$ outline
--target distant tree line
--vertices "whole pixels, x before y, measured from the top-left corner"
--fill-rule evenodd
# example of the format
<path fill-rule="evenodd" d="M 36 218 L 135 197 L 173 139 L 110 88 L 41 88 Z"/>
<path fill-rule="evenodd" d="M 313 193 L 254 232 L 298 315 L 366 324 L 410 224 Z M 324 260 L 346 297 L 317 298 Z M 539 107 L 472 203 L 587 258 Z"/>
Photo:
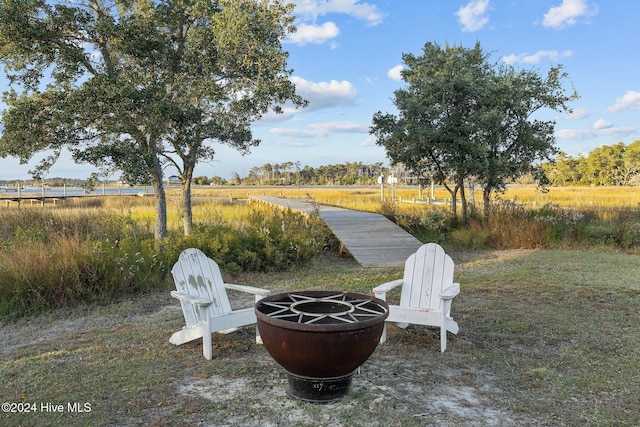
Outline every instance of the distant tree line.
<path fill-rule="evenodd" d="M 36 180 L 32 179 L 28 180 L 0 180 L 0 185 L 1 187 L 17 189 L 18 184 L 19 185 L 24 188 L 37 188 L 41 187 L 43 183 L 48 187 L 85 187 L 88 179 L 83 179 L 75 178 L 71 179 L 59 177 L 53 177 L 40 180 Z"/>
<path fill-rule="evenodd" d="M 375 184 L 378 176 L 382 173 L 386 175 L 389 168 L 384 168 L 381 162 L 373 164 L 365 164 L 361 162 L 353 162 L 315 167 L 301 165 L 301 161 L 296 162 L 285 162 L 277 164 L 266 163 L 262 165 L 251 168 L 248 175 L 243 177 L 234 172 L 229 180 L 218 177 L 208 178 L 204 176 L 194 177 L 193 184 L 198 185 L 307 185 L 368 185 Z"/>
<path fill-rule="evenodd" d="M 547 177 L 553 185 L 561 186 L 584 185 L 607 186 L 640 186 L 640 140 L 636 140 L 628 145 L 620 142 L 610 146 L 605 145 L 595 149 L 586 156 L 572 157 L 561 151 L 557 154 L 555 162 L 546 163 L 542 166 Z"/>
<path fill-rule="evenodd" d="M 386 168 L 381 162 L 366 164 L 359 162 L 350 162 L 316 167 L 302 166 L 300 161 L 273 164 L 269 163 L 251 168 L 248 175 L 243 178 L 235 171 L 230 179 L 219 177 L 195 176 L 191 182 L 195 185 L 372 185 L 377 183 L 377 178 L 381 173 L 387 177 L 392 173 L 396 176 L 401 184 L 414 184 L 418 182 L 417 177 L 401 164 Z M 556 156 L 555 161 L 543 163 L 542 167 L 551 185 L 558 186 L 588 185 L 603 186 L 640 186 L 640 139 L 626 145 L 621 142 L 596 148 L 585 156 L 572 157 L 561 151 Z M 46 185 L 52 187 L 82 187 L 86 185 L 87 180 L 56 177 L 44 179 Z M 39 187 L 43 181 L 27 180 L 20 183 L 25 187 Z M 0 187 L 15 187 L 17 180 L 0 180 Z"/>
<path fill-rule="evenodd" d="M 361 162 L 348 162 L 340 164 L 318 166 L 320 167 L 303 166 L 298 162 L 286 162 L 274 164 L 268 163 L 251 168 L 247 176 L 242 177 L 235 171 L 229 180 L 218 176 L 209 177 L 205 176 L 193 176 L 192 185 L 287 185 L 368 185 L 375 184 L 380 174 L 388 175 L 392 172 L 405 183 L 410 183 L 412 179 L 411 175 L 400 165 L 390 168 L 386 167 L 380 162 L 373 164 L 365 164 Z M 84 187 L 90 179 L 68 179 L 56 177 L 42 180 L 29 180 L 21 181 L 22 187 L 39 187 L 44 182 L 49 187 L 61 187 L 65 185 L 71 187 Z M 13 187 L 17 185 L 17 180 L 0 181 L 0 186 Z M 121 176 L 119 183 L 126 186 L 126 178 Z M 116 183 L 105 178 L 100 182 Z M 170 184 L 169 178 L 165 177 L 165 181 Z"/>

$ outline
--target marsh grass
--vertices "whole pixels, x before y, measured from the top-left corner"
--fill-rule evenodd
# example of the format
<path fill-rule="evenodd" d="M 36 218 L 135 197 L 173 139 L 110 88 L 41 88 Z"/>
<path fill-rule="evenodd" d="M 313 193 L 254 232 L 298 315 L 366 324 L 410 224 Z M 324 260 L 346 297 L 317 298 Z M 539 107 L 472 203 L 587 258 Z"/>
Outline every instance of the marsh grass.
<path fill-rule="evenodd" d="M 21 209 L 0 210 L 0 240 L 0 316 L 20 316 L 46 309 L 56 308 L 82 301 L 104 301 L 118 296 L 147 290 L 154 287 L 162 275 L 157 267 L 159 262 L 150 242 L 151 233 L 129 217 L 108 214 L 101 210 L 81 208 L 71 209 Z"/>
<path fill-rule="evenodd" d="M 283 270 L 306 263 L 319 251 L 332 244 L 329 231 L 319 218 L 262 206 L 250 207 L 213 200 L 195 202 L 194 206 L 195 230 L 190 236 L 182 236 L 179 214 L 171 214 L 172 227 L 161 252 L 157 251 L 152 232 L 154 217 L 147 198 L 103 198 L 90 198 L 88 207 L 81 202 L 57 208 L 17 208 L 0 210 L 0 317 L 26 316 L 39 311 L 86 302 L 104 302 L 120 296 L 164 288 L 170 285 L 168 273 L 180 252 L 188 247 L 199 247 L 229 272 Z"/>
<path fill-rule="evenodd" d="M 194 234 L 182 237 L 178 193 L 167 193 L 169 234 L 163 254 L 154 250 L 152 232 L 155 219 L 152 198 L 135 196 L 78 198 L 50 207 L 30 206 L 0 209 L 0 316 L 25 315 L 82 301 L 104 301 L 118 296 L 169 286 L 168 270 L 182 250 L 192 246 L 201 248 L 229 272 L 284 270 L 304 265 L 320 250 L 336 247 L 338 243 L 327 228 L 316 218 L 258 205 L 247 205 L 245 200 L 252 195 L 265 194 L 307 199 L 318 203 L 380 213 L 391 219 L 422 241 L 431 241 L 469 249 L 483 249 L 608 247 L 636 253 L 640 250 L 640 210 L 636 209 L 638 190 L 626 188 L 590 188 L 552 189 L 544 195 L 532 187 L 510 188 L 503 198 L 513 197 L 516 202 L 505 201 L 494 204 L 488 223 L 483 221 L 481 213 L 472 210 L 469 224 L 460 224 L 451 216 L 446 205 L 403 203 L 399 200 L 412 200 L 419 195 L 416 187 L 399 187 L 396 191 L 397 202 L 389 201 L 390 189 L 386 190 L 387 201 L 381 202 L 379 187 L 298 187 L 195 188 L 193 202 Z M 447 192 L 437 188 L 435 197 L 446 198 Z"/>
<path fill-rule="evenodd" d="M 446 242 L 471 249 L 492 248 L 573 248 L 588 246 L 596 247 L 601 246 L 636 252 L 640 251 L 640 190 L 634 187 L 552 187 L 545 194 L 534 186 L 514 186 L 495 198 L 488 223 L 483 220 L 483 212 L 471 205 L 469 224 L 462 224 L 450 215 L 449 207 L 444 201 L 450 196 L 443 188 L 436 188 L 434 196 L 440 202 L 431 204 L 410 203 L 420 195 L 417 187 L 397 187 L 395 201 L 391 201 L 389 187 L 385 190 L 386 201 L 381 201 L 379 187 L 284 187 L 205 189 L 195 190 L 202 196 L 246 198 L 255 195 L 275 195 L 280 197 L 309 199 L 317 203 L 370 212 L 381 213 L 401 226 L 422 241 Z M 476 190 L 475 200 L 479 205 L 482 197 Z M 433 221 L 444 214 L 445 221 Z M 422 193 L 424 198 L 430 193 L 425 189 Z"/>
<path fill-rule="evenodd" d="M 397 202 L 389 201 L 390 191 L 386 190 L 387 201 L 381 202 L 379 187 L 249 187 L 245 188 L 195 188 L 193 202 L 194 234 L 183 237 L 178 194 L 167 193 L 169 236 L 162 254 L 154 252 L 152 241 L 154 215 L 152 198 L 132 196 L 78 198 L 50 207 L 28 206 L 0 209 L 0 315 L 26 315 L 38 310 L 58 307 L 77 301 L 103 300 L 122 294 L 139 292 L 167 285 L 167 271 L 182 249 L 192 246 L 200 247 L 230 272 L 288 269 L 308 262 L 318 250 L 338 245 L 330 233 L 317 219 L 262 206 L 236 203 L 256 194 L 271 194 L 283 197 L 308 199 L 318 203 L 380 213 L 391 219 L 422 241 L 433 241 L 470 249 L 481 249 L 609 247 L 637 253 L 640 249 L 640 210 L 636 209 L 638 190 L 626 188 L 588 188 L 552 189 L 546 194 L 539 193 L 534 187 L 510 188 L 503 197 L 505 201 L 494 204 L 487 223 L 480 213 L 472 209 L 469 224 L 459 224 L 450 214 L 446 205 L 401 203 L 419 196 L 416 187 L 399 187 L 396 191 Z M 446 198 L 447 192 L 437 188 L 435 197 Z"/>
<path fill-rule="evenodd" d="M 546 193 L 533 186 L 515 186 L 509 188 L 500 198 L 531 206 L 542 206 L 546 204 L 551 204 L 565 207 L 584 208 L 598 208 L 619 207 L 636 208 L 640 207 L 640 188 L 629 186 L 608 186 L 588 187 L 584 186 L 564 187 L 550 187 Z"/>

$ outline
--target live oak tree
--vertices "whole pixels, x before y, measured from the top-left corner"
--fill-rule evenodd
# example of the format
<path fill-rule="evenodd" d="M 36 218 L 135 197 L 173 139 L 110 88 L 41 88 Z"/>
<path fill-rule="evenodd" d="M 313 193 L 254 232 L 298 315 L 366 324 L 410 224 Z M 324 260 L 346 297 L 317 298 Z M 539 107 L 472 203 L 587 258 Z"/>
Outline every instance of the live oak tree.
<path fill-rule="evenodd" d="M 161 240 L 166 234 L 166 199 L 163 183 L 163 170 L 168 164 L 177 167 L 182 185 L 182 209 L 184 232 L 188 234 L 192 228 L 190 184 L 196 164 L 214 158 L 213 142 L 228 144 L 245 153 L 260 141 L 252 137 L 250 124 L 269 111 L 281 112 L 281 106 L 287 102 L 300 106 L 306 104 L 295 92 L 281 40 L 293 30 L 292 6 L 277 0 L 80 0 L 75 2 L 35 0 L 3 0 L 0 6 L 0 60 L 11 83 L 11 90 L 3 95 L 7 107 L 2 116 L 4 130 L 0 139 L 0 155 L 18 157 L 22 163 L 29 161 L 36 152 L 51 152 L 33 173 L 38 174 L 52 165 L 65 147 L 69 149 L 75 160 L 122 170 L 129 182 L 151 182 L 156 200 L 155 238 Z"/>
<path fill-rule="evenodd" d="M 466 199 L 464 195 L 464 181 L 472 172 L 472 165 L 468 160 L 474 149 L 471 137 L 473 130 L 470 126 L 475 102 L 478 97 L 476 83 L 484 78 L 486 57 L 478 44 L 473 50 L 448 46 L 442 50 L 438 44 L 426 43 L 421 57 L 403 53 L 403 61 L 406 66 L 402 73 L 403 80 L 409 85 L 394 92 L 394 101 L 400 116 L 378 112 L 374 115 L 371 133 L 376 136 L 377 144 L 385 147 L 388 157 L 395 163 L 402 163 L 417 175 L 429 175 L 449 191 L 452 201 L 452 213 L 456 216 L 458 191 L 462 192 L 463 220 L 466 214 Z"/>
<path fill-rule="evenodd" d="M 401 73 L 408 86 L 394 92 L 398 115 L 378 112 L 374 115 L 371 130 L 393 163 L 402 163 L 419 175 L 431 175 L 450 192 L 452 200 L 452 214 L 457 215 L 456 199 L 459 191 L 462 204 L 462 220 L 466 222 L 467 204 L 464 189 L 465 179 L 472 178 L 483 187 L 485 214 L 489 213 L 489 202 L 493 192 L 503 190 L 506 182 L 529 172 L 539 172 L 535 161 L 546 159 L 555 153 L 554 122 L 532 119 L 533 113 L 545 108 L 561 111 L 568 111 L 567 102 L 578 96 L 574 93 L 565 95 L 561 82 L 566 76 L 559 67 L 552 67 L 544 80 L 535 71 L 519 70 L 507 65 L 499 66 L 489 62 L 489 56 L 478 43 L 472 49 L 448 45 L 443 48 L 433 43 L 426 43 L 421 56 L 403 54 L 403 61 L 407 67 Z M 544 182 L 544 174 L 536 173 L 535 177 Z"/>
<path fill-rule="evenodd" d="M 228 144 L 245 153 L 260 142 L 252 137 L 250 124 L 270 110 L 281 112 L 281 105 L 289 101 L 298 106 L 307 104 L 295 92 L 295 88 L 289 77 L 292 71 L 287 68 L 287 53 L 282 50 L 281 41 L 288 32 L 294 31 L 291 5 L 283 5 L 279 2 L 247 0 L 220 2 L 221 9 L 208 15 L 210 20 L 207 24 L 199 15 L 193 14 L 186 21 L 182 10 L 170 21 L 178 23 L 172 33 L 184 35 L 176 42 L 175 67 L 182 69 L 170 86 L 171 97 L 181 100 L 178 111 L 169 119 L 167 139 L 172 151 L 165 158 L 179 170 L 182 185 L 184 230 L 187 235 L 191 230 L 190 186 L 197 161 L 213 159 L 215 152 L 207 142 L 213 140 Z"/>
<path fill-rule="evenodd" d="M 494 67 L 494 72 L 486 80 L 486 90 L 478 101 L 476 128 L 473 139 L 480 149 L 476 151 L 480 156 L 473 161 L 478 166 L 474 177 L 483 185 L 483 199 L 485 219 L 489 212 L 492 193 L 504 191 L 508 181 L 512 181 L 526 174 L 530 174 L 542 187 L 550 182 L 546 176 L 540 162 L 545 160 L 549 162 L 558 151 L 555 145 L 555 121 L 534 118 L 535 114 L 544 109 L 560 112 L 569 112 L 568 102 L 578 98 L 577 92 L 566 94 L 563 85 L 563 80 L 569 76 L 562 71 L 562 66 L 551 67 L 544 79 L 535 70 L 518 70 L 510 66 Z"/>

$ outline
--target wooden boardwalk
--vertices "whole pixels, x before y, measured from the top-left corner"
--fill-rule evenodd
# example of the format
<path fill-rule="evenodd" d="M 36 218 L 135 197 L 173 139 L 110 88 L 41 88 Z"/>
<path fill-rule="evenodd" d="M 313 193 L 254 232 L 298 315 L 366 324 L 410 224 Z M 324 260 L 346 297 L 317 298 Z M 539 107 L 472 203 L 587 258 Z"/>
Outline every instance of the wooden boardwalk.
<path fill-rule="evenodd" d="M 252 196 L 251 199 L 294 210 L 310 213 L 317 208 L 320 216 L 349 253 L 364 267 L 404 266 L 406 259 L 422 245 L 420 241 L 381 214 L 358 211 L 323 205 L 314 205 L 309 201 L 268 196 Z"/>

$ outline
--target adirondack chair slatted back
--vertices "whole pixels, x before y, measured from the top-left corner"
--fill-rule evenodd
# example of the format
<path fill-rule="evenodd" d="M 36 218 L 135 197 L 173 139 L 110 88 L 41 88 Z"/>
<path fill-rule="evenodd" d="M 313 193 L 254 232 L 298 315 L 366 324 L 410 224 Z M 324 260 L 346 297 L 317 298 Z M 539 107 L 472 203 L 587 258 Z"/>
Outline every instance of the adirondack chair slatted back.
<path fill-rule="evenodd" d="M 191 248 L 182 252 L 178 260 L 171 270 L 178 293 L 179 292 L 214 302 L 208 307 L 214 315 L 224 314 L 231 312 L 231 308 L 219 267 L 216 262 L 209 258 L 201 251 L 195 248 Z M 185 320 L 187 326 L 191 326 L 199 323 L 199 310 L 195 305 L 181 302 Z"/>
<path fill-rule="evenodd" d="M 450 256 L 445 253 L 442 247 L 431 243 L 422 246 L 406 260 L 400 306 L 440 311 L 441 300 L 439 296 L 442 290 L 453 284 L 454 264 Z"/>

